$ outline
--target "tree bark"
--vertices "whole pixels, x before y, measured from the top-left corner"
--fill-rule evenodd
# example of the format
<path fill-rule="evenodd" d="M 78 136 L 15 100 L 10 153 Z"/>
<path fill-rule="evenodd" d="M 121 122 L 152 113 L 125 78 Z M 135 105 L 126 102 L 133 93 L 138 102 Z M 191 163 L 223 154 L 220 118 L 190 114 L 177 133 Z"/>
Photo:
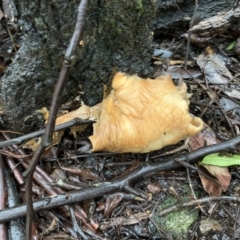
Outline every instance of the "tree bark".
<path fill-rule="evenodd" d="M 17 17 L 24 33 L 24 40 L 21 47 L 12 63 L 8 68 L 1 82 L 1 102 L 8 127 L 23 132 L 27 132 L 39 126 L 39 114 L 33 111 L 44 106 L 49 106 L 52 96 L 53 89 L 59 72 L 61 61 L 74 27 L 77 8 L 79 1 L 53 0 L 47 1 L 31 0 L 14 0 L 17 13 Z M 62 101 L 66 101 L 71 95 L 75 96 L 80 90 L 84 92 L 83 99 L 86 104 L 92 105 L 102 100 L 103 84 L 109 84 L 112 76 L 117 71 L 123 71 L 131 74 L 138 73 L 144 76 L 151 75 L 152 71 L 150 67 L 152 37 L 150 30 L 150 22 L 155 12 L 155 5 L 153 0 L 141 1 L 137 0 L 124 2 L 115 0 L 110 1 L 104 0 L 91 0 L 87 14 L 85 33 L 83 37 L 84 47 L 79 47 L 74 66 L 64 93 Z"/>
<path fill-rule="evenodd" d="M 138 74 L 143 77 L 153 75 L 153 70 L 151 66 L 152 42 L 152 31 L 155 30 L 155 36 L 159 36 L 163 32 L 173 28 L 184 22 L 185 14 L 192 16 L 195 0 L 158 1 L 154 0 L 134 0 L 130 1 L 106 0 L 90 0 L 83 39 L 84 46 L 80 46 L 75 57 L 75 62 L 62 98 L 62 102 L 77 95 L 80 91 L 84 92 L 81 99 L 88 105 L 94 105 L 102 100 L 104 84 L 110 85 L 113 74 L 119 70 L 131 74 Z M 73 31 L 79 1 L 53 0 L 14 0 L 13 6 L 16 16 L 24 34 L 24 40 L 12 63 L 7 69 L 1 81 L 0 92 L 0 99 L 4 114 L 4 121 L 7 127 L 21 132 L 29 132 L 38 128 L 44 123 L 42 117 L 36 110 L 50 105 L 52 94 L 59 72 L 63 57 Z M 208 8 L 204 4 L 211 4 L 215 8 L 221 4 L 214 1 L 200 0 L 199 4 L 201 8 L 205 9 L 204 14 Z M 222 3 L 222 8 L 226 7 Z"/>

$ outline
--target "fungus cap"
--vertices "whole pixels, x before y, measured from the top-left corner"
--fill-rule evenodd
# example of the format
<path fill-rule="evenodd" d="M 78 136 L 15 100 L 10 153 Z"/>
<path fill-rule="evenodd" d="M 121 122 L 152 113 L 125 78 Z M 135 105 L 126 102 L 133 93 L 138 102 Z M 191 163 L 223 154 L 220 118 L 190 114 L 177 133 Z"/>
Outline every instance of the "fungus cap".
<path fill-rule="evenodd" d="M 143 79 L 135 75 L 130 76 L 120 72 L 114 76 L 112 84 L 113 89 L 108 97 L 102 102 L 100 118 L 94 125 L 94 130 L 93 135 L 89 137 L 92 144 L 92 151 L 107 151 L 120 153 L 125 152 L 137 152 L 142 153 L 160 149 L 168 145 L 175 144 L 181 140 L 198 133 L 203 128 L 203 123 L 201 119 L 196 117 L 192 117 L 188 110 L 189 102 L 188 98 L 189 96 L 186 91 L 186 85 L 183 81 L 179 86 L 175 86 L 170 75 L 161 76 L 154 79 Z"/>

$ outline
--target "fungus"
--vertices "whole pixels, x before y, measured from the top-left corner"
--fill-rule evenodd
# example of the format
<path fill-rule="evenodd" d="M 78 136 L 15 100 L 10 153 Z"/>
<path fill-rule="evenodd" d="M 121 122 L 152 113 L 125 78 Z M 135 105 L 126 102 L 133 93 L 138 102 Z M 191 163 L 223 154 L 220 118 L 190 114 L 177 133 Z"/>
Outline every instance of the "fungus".
<path fill-rule="evenodd" d="M 165 146 L 175 144 L 182 140 L 194 135 L 202 129 L 203 123 L 201 119 L 191 115 L 188 110 L 189 103 L 186 85 L 183 81 L 179 86 L 175 86 L 170 75 L 161 76 L 154 79 L 142 79 L 136 75 L 130 76 L 126 74 L 119 72 L 114 77 L 112 84 L 113 89 L 108 97 L 102 102 L 100 118 L 94 125 L 94 130 L 93 135 L 89 137 L 92 144 L 92 151 L 107 151 L 120 153 L 125 152 L 136 152 L 140 153 L 147 152 L 163 148 Z"/>
<path fill-rule="evenodd" d="M 82 106 L 75 110 L 60 116 L 56 119 L 55 125 L 59 125 L 65 123 L 74 119 L 77 118 L 85 120 L 89 120 L 96 121 L 99 117 L 101 109 L 101 103 L 96 105 L 92 107 L 89 107 L 82 103 Z M 42 137 L 40 137 L 32 139 L 23 145 L 23 149 L 24 148 L 32 149 L 34 152 L 38 147 L 42 140 Z M 51 146 L 55 145 L 59 143 L 64 133 L 64 130 L 60 130 L 53 133 L 53 137 Z M 81 132 L 87 127 L 87 123 L 86 125 L 75 126 L 71 127 L 71 132 L 74 136 L 76 139 L 77 132 Z M 40 110 L 36 111 L 39 112 L 43 114 L 45 120 L 47 121 L 47 120 L 49 116 L 49 112 L 45 107 Z"/>

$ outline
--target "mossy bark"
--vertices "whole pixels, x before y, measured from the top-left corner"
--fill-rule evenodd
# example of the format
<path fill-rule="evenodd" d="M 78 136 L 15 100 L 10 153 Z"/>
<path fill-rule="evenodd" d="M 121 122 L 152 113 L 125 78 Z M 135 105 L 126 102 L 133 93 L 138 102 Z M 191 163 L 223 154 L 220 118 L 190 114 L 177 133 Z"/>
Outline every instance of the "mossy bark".
<path fill-rule="evenodd" d="M 24 40 L 21 47 L 12 63 L 8 68 L 1 81 L 0 97 L 7 127 L 22 132 L 28 132 L 40 127 L 42 123 L 41 116 L 34 111 L 44 106 L 49 106 L 54 88 L 65 52 L 74 28 L 79 1 L 53 0 L 47 1 L 31 0 L 15 0 L 16 15 L 24 33 Z M 102 100 L 103 84 L 109 84 L 112 76 L 116 71 L 123 71 L 131 74 L 136 73 L 143 76 L 151 76 L 153 70 L 150 66 L 152 37 L 150 27 L 150 23 L 155 14 L 156 4 L 154 0 L 113 1 L 101 0 L 90 0 L 83 37 L 84 47 L 79 47 L 76 56 L 76 62 L 73 68 L 61 101 L 65 101 L 72 96 L 76 96 L 80 90 L 84 92 L 83 99 L 86 104 L 93 105 Z"/>
<path fill-rule="evenodd" d="M 102 100 L 104 83 L 109 85 L 113 74 L 119 70 L 131 74 L 136 73 L 143 77 L 151 77 L 153 73 L 151 65 L 151 55 L 152 31 L 155 30 L 155 36 L 159 36 L 163 33 L 178 34 L 177 27 L 185 21 L 187 30 L 189 21 L 184 20 L 187 14 L 190 18 L 193 12 L 195 0 L 135 0 L 129 1 L 109 0 L 89 0 L 89 5 L 83 39 L 84 47 L 79 47 L 76 54 L 76 62 L 72 69 L 69 79 L 62 98 L 62 102 L 83 92 L 82 99 L 88 105 L 94 105 Z M 24 34 L 24 39 L 18 52 L 1 80 L 0 91 L 0 100 L 4 115 L 4 121 L 7 128 L 23 132 L 29 132 L 38 128 L 43 124 L 42 116 L 34 111 L 45 106 L 49 108 L 54 87 L 57 80 L 64 54 L 67 47 L 74 28 L 79 0 L 9 0 L 15 2 L 12 6 Z M 211 16 L 223 8 L 227 8 L 224 4 L 210 0 L 199 0 L 199 6 L 198 11 L 201 17 Z"/>

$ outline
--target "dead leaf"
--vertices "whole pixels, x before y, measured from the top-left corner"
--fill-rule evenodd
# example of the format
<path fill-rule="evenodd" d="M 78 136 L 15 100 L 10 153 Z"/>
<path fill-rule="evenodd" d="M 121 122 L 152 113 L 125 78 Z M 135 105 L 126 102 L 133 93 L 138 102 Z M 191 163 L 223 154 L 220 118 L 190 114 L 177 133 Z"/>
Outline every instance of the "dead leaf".
<path fill-rule="evenodd" d="M 169 66 L 167 69 L 162 71 L 161 74 L 171 74 L 172 78 L 175 79 L 190 79 L 199 77 L 203 75 L 201 71 L 191 70 L 193 69 L 188 69 L 188 71 L 187 71 L 180 66 Z"/>
<path fill-rule="evenodd" d="M 0 74 L 1 74 L 5 71 L 6 67 L 6 66 L 0 64 Z"/>
<path fill-rule="evenodd" d="M 62 167 L 61 165 L 61 169 L 70 173 L 77 175 L 82 178 L 88 180 L 98 180 L 100 179 L 99 176 L 89 169 L 84 169 L 73 167 Z"/>
<path fill-rule="evenodd" d="M 226 192 L 230 183 L 231 179 L 231 176 L 229 172 L 227 167 L 222 167 L 210 165 L 204 164 L 202 164 L 203 167 L 208 170 L 208 172 L 212 174 L 218 180 L 221 185 L 224 192 Z M 215 195 L 210 195 L 213 196 Z"/>
<path fill-rule="evenodd" d="M 226 67 L 224 62 L 216 53 L 210 54 L 203 53 L 205 54 L 202 54 L 197 57 L 197 63 L 205 74 L 205 77 L 209 83 L 216 84 L 227 84 L 232 77 L 232 75 Z"/>
<path fill-rule="evenodd" d="M 100 202 L 97 207 L 96 210 L 97 212 L 104 211 L 105 207 L 106 204 L 104 202 Z"/>
<path fill-rule="evenodd" d="M 131 225 L 139 223 L 141 221 L 152 217 L 152 213 L 151 215 L 150 211 L 144 211 L 146 212 L 142 213 L 133 214 L 126 218 L 127 217 L 123 217 L 113 218 L 108 222 L 104 222 L 106 223 L 101 224 L 100 229 L 103 231 L 110 227 L 114 226 Z"/>
<path fill-rule="evenodd" d="M 127 168 L 126 171 L 125 171 L 120 175 L 123 176 L 128 174 L 138 167 L 141 163 L 140 161 L 136 161 L 130 166 L 132 167 Z"/>
<path fill-rule="evenodd" d="M 240 105 L 237 103 L 229 99 L 222 97 L 219 102 L 220 106 L 223 108 L 224 112 L 227 112 L 237 108 L 240 108 Z"/>
<path fill-rule="evenodd" d="M 216 137 L 216 135 L 208 125 L 204 123 L 204 128 L 198 133 L 196 135 L 191 137 L 188 143 L 191 151 L 194 151 L 205 146 L 207 146 L 219 143 L 219 142 Z"/>
<path fill-rule="evenodd" d="M 5 17 L 4 14 L 0 8 L 0 20 Z"/>
<path fill-rule="evenodd" d="M 208 235 L 210 231 L 217 232 L 222 232 L 223 230 L 223 228 L 218 221 L 213 220 L 209 218 L 208 218 L 201 220 L 199 227 L 199 229 L 201 233 L 202 234 L 206 236 Z"/>
<path fill-rule="evenodd" d="M 209 46 L 205 49 L 205 52 L 198 56 L 196 60 L 197 60 L 197 63 L 200 67 L 204 73 L 206 79 L 208 83 L 220 85 L 224 85 L 220 88 L 227 96 L 235 98 L 240 100 L 240 88 L 238 82 L 233 86 L 232 84 L 230 90 L 229 87 L 225 87 L 231 82 L 233 78 L 232 74 L 230 72 L 221 56 L 215 53 L 213 49 Z"/>
<path fill-rule="evenodd" d="M 109 217 L 109 216 L 111 213 L 116 207 L 122 199 L 123 199 L 124 195 L 123 193 L 116 193 L 112 195 L 108 195 L 105 206 L 104 213 L 104 217 Z"/>
<path fill-rule="evenodd" d="M 220 185 L 205 177 L 200 174 L 199 175 L 204 188 L 207 193 L 211 196 L 220 196 L 222 193 L 222 191 L 226 192 L 230 183 L 231 177 L 231 176 L 228 170 L 228 168 L 202 164 L 200 167 L 198 164 L 197 166 L 199 169 L 206 172 L 206 170 L 219 181 Z M 208 125 L 204 123 L 204 129 L 199 132 L 199 133 L 192 137 L 191 138 L 189 142 L 189 147 L 191 151 L 194 151 L 202 147 L 211 145 L 219 143 L 214 132 L 212 130 Z M 202 167 L 201 166 L 204 166 L 204 168 Z"/>
<path fill-rule="evenodd" d="M 149 192 L 153 194 L 158 193 L 161 191 L 161 187 L 152 183 L 149 183 L 147 186 L 148 193 Z"/>
<path fill-rule="evenodd" d="M 76 110 L 62 115 L 56 118 L 56 125 L 59 125 L 70 121 L 76 118 L 78 118 L 86 120 L 91 120 L 95 121 L 98 120 L 100 114 L 101 108 L 101 104 L 98 104 L 92 107 L 89 107 L 84 104 L 82 104 L 82 106 Z M 34 151 L 36 150 L 41 142 L 42 138 L 38 137 L 39 138 L 32 139 L 25 144 L 24 143 L 23 148 L 26 148 L 31 149 Z M 58 131 L 53 133 L 53 135 L 52 146 L 56 145 L 60 142 L 62 137 L 64 133 L 64 131 Z M 88 125 L 83 125 L 79 126 L 73 126 L 71 129 L 71 133 L 76 137 L 77 132 L 80 132 L 84 130 L 87 126 Z M 37 111 L 41 113 L 42 113 L 45 120 L 49 119 L 49 111 L 45 107 Z"/>
<path fill-rule="evenodd" d="M 38 137 L 34 138 L 30 140 L 22 146 L 24 147 L 22 148 L 31 149 L 34 151 L 38 148 L 42 140 L 42 137 Z"/>
<path fill-rule="evenodd" d="M 199 176 L 201 180 L 204 190 L 211 196 L 221 196 L 222 192 L 222 188 L 221 185 L 218 184 L 206 177 L 200 174 L 199 175 Z M 208 175 L 209 175 L 208 171 L 204 167 L 197 165 L 196 165 L 198 169 L 204 172 Z"/>

